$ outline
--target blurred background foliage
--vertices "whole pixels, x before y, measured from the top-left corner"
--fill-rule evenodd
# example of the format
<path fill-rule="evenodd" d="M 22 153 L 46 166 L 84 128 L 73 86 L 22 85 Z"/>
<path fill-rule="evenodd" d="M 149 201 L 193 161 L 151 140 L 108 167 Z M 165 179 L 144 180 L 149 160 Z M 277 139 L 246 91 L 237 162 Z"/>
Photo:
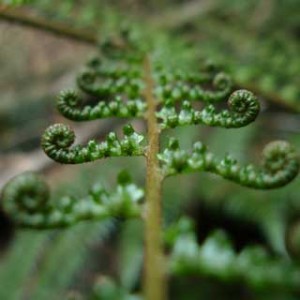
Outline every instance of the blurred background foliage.
<path fill-rule="evenodd" d="M 1 14 L 8 4 L 16 4 L 15 10 L 23 14 L 84 32 L 101 40 L 125 24 L 136 28 L 142 37 L 149 39 L 156 45 L 157 55 L 161 55 L 168 66 L 199 70 L 204 65 L 224 69 L 234 77 L 236 86 L 248 88 L 259 95 L 262 105 L 261 114 L 255 123 L 243 129 L 231 130 L 191 127 L 172 130 L 184 148 L 190 148 L 193 142 L 201 138 L 218 156 L 229 152 L 243 162 L 257 161 L 264 144 L 275 139 L 286 139 L 300 149 L 299 125 L 300 97 L 300 8 L 298 0 L 203 0 L 177 1 L 165 0 L 83 1 L 34 0 L 30 1 L 2 1 L 0 8 L 0 61 L 2 69 L 0 75 L 0 188 L 11 177 L 28 169 L 42 171 L 53 190 L 53 199 L 62 194 L 81 195 L 96 181 L 104 181 L 113 186 L 117 172 L 123 168 L 129 169 L 138 184 L 143 185 L 145 167 L 142 159 L 117 159 L 80 166 L 62 166 L 51 161 L 39 150 L 40 135 L 48 125 L 58 121 L 67 122 L 55 110 L 54 100 L 60 90 L 74 86 L 76 74 L 97 50 L 93 45 L 17 24 L 10 24 Z M 230 271 L 216 272 L 213 265 L 185 277 L 171 276 L 170 299 L 300 299 L 300 271 L 298 267 L 299 251 L 290 232 L 296 225 L 300 217 L 299 180 L 277 191 L 252 191 L 207 174 L 198 174 L 168 179 L 164 187 L 164 214 L 166 227 L 174 225 L 184 213 L 194 221 L 194 239 L 200 248 L 211 238 L 217 246 L 210 248 L 212 260 L 222 255 L 224 249 L 239 254 L 246 247 L 259 245 L 267 251 L 269 259 L 277 262 L 279 279 L 287 279 L 281 284 L 248 285 L 246 280 L 231 279 Z M 142 224 L 137 221 L 122 223 L 118 220 L 101 223 L 84 223 L 67 230 L 40 232 L 15 230 L 8 219 L 1 215 L 0 299 L 117 299 L 138 300 L 139 296 L 133 293 L 139 290 L 142 265 Z M 92 137 L 101 137 L 111 130 L 120 131 L 121 125 L 115 119 L 75 125 L 80 140 L 85 141 Z M 170 132 L 166 131 L 162 139 L 163 146 Z M 293 278 L 287 278 L 291 269 L 296 270 Z M 137 121 L 134 127 L 143 129 L 144 125 Z M 223 233 L 215 234 L 220 228 Z M 227 238 L 231 241 L 228 247 Z"/>

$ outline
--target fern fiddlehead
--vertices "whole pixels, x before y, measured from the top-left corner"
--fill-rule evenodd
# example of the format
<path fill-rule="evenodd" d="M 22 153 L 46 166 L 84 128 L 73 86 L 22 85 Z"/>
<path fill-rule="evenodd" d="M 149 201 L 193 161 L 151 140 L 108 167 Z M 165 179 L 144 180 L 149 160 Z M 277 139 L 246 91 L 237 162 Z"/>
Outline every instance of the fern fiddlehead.
<path fill-rule="evenodd" d="M 71 147 L 75 140 L 75 134 L 69 127 L 63 124 L 56 124 L 49 127 L 45 132 L 42 139 L 42 146 L 45 152 L 49 157 L 58 162 L 68 164 L 78 164 L 92 161 L 107 157 L 120 156 L 140 156 L 144 154 L 144 147 L 140 144 L 145 138 L 141 135 L 136 133 L 131 125 L 126 125 L 123 129 L 124 137 L 121 141 L 117 138 L 116 134 L 112 132 L 108 134 L 105 141 L 98 144 L 97 142 L 93 140 L 89 141 L 87 146 L 83 146 L 79 145 L 72 148 Z"/>
<path fill-rule="evenodd" d="M 78 94 L 74 91 L 71 90 L 62 92 L 59 97 L 57 103 L 57 107 L 60 113 L 65 117 L 71 120 L 78 121 L 86 121 L 105 118 L 112 117 L 128 118 L 129 117 L 142 117 L 146 109 L 145 103 L 141 99 L 129 100 L 124 102 L 120 96 L 115 96 L 114 99 L 107 103 L 104 101 L 99 101 L 95 106 L 86 105 L 81 107 L 81 100 Z"/>
<path fill-rule="evenodd" d="M 224 110 L 218 113 L 212 104 L 205 106 L 203 110 L 195 110 L 189 101 L 184 101 L 179 113 L 177 113 L 175 107 L 171 101 L 164 106 L 157 114 L 157 118 L 162 119 L 161 125 L 162 129 L 169 128 L 174 128 L 178 126 L 205 124 L 205 125 L 228 128 L 239 128 L 247 125 L 255 120 L 259 112 L 259 103 L 256 97 L 252 93 L 245 90 L 238 90 L 231 94 L 228 101 L 229 110 Z"/>
<path fill-rule="evenodd" d="M 191 101 L 202 101 L 208 103 L 215 103 L 224 100 L 231 92 L 233 83 L 230 77 L 226 74 L 221 72 L 213 76 L 205 73 L 185 73 L 180 71 L 178 72 L 174 71 L 174 73 L 159 72 L 157 76 L 158 86 L 155 90 L 156 96 L 164 101 L 170 101 L 175 102 L 184 99 Z M 211 89 L 203 87 L 206 85 L 211 85 Z"/>
<path fill-rule="evenodd" d="M 165 176 L 170 176 L 182 173 L 202 171 L 210 172 L 240 184 L 241 185 L 259 189 L 269 189 L 283 186 L 292 180 L 297 176 L 299 168 L 299 163 L 295 151 L 287 142 L 281 141 L 276 141 L 272 142 L 265 147 L 263 151 L 263 158 L 260 169 L 251 164 L 244 166 L 240 166 L 235 159 L 228 155 L 223 160 L 217 160 L 213 154 L 207 150 L 206 146 L 200 142 L 196 142 L 191 153 L 180 149 L 179 142 L 175 139 L 170 139 L 168 147 L 159 156 Z"/>
<path fill-rule="evenodd" d="M 4 211 L 12 217 L 17 225 L 24 227 L 45 229 L 67 227 L 85 220 L 101 220 L 113 217 L 119 217 L 128 218 L 139 217 L 141 213 L 141 205 L 140 201 L 144 195 L 143 190 L 134 185 L 130 177 L 127 173 L 121 172 L 118 177 L 118 184 L 116 189 L 111 192 L 107 191 L 104 187 L 98 184 L 92 188 L 87 196 L 80 199 L 74 197 L 68 196 L 63 197 L 57 201 L 51 201 L 49 189 L 44 180 L 36 174 L 31 172 L 26 172 L 14 178 L 8 182 L 2 192 L 1 198 Z"/>
<path fill-rule="evenodd" d="M 78 76 L 77 81 L 78 87 L 83 91 L 91 95 L 98 97 L 107 97 L 114 93 L 124 93 L 130 97 L 134 97 L 138 94 L 141 89 L 141 83 L 140 76 L 139 72 L 124 69 L 118 72 L 118 69 L 101 71 L 98 72 L 92 69 L 83 72 Z"/>
<path fill-rule="evenodd" d="M 36 214 L 39 216 L 50 209 L 48 200 L 49 198 L 49 191 L 48 187 L 42 179 L 31 172 L 27 172 L 14 178 L 8 182 L 2 191 L 1 200 L 4 211 L 14 218 L 19 224 L 18 220 L 22 220 L 26 223 L 26 219 L 30 214 L 32 215 Z"/>

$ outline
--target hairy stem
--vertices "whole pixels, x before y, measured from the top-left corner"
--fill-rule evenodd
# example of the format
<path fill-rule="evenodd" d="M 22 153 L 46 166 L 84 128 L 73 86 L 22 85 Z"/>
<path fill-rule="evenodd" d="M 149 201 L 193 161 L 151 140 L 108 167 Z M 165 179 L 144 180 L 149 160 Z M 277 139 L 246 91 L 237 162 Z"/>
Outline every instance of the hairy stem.
<path fill-rule="evenodd" d="M 96 45 L 98 40 L 96 34 L 86 30 L 75 29 L 67 25 L 57 22 L 53 22 L 43 18 L 29 15 L 28 13 L 23 10 L 19 9 L 14 9 L 4 5 L 0 5 L 0 20 L 4 20 L 10 22 L 11 22 L 36 29 L 45 31 L 61 36 L 89 44 Z"/>
<path fill-rule="evenodd" d="M 148 56 L 145 59 L 144 67 L 146 87 L 144 93 L 148 107 L 147 116 L 148 136 L 149 144 L 146 155 L 147 155 L 147 167 L 146 190 L 146 205 L 145 228 L 145 261 L 144 284 L 144 294 L 146 300 L 162 300 L 166 298 L 166 284 L 163 259 L 163 251 L 161 237 L 162 228 L 161 227 L 161 195 L 162 177 L 157 156 L 159 149 L 159 126 L 158 126 L 155 114 L 157 104 L 153 96 L 153 87 L 154 83 L 151 74 L 150 62 Z"/>

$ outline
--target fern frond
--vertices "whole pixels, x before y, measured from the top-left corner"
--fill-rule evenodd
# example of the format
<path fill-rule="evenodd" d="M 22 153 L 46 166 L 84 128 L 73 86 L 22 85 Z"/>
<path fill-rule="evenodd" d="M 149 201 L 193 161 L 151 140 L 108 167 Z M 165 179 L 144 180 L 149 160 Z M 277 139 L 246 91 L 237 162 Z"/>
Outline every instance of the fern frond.
<path fill-rule="evenodd" d="M 55 161 L 66 164 L 78 164 L 93 161 L 107 157 L 124 156 L 140 156 L 144 155 L 144 148 L 141 144 L 144 139 L 144 136 L 136 133 L 131 125 L 124 126 L 123 131 L 124 135 L 123 139 L 119 140 L 114 132 L 108 134 L 105 141 L 99 144 L 93 140 L 89 141 L 87 146 L 78 145 L 78 146 L 71 147 L 75 140 L 75 134 L 68 125 L 60 124 L 55 124 L 46 129 L 43 135 L 41 145 L 47 155 Z"/>
<path fill-rule="evenodd" d="M 142 80 L 138 77 L 136 72 L 132 71 L 125 75 L 122 75 L 124 71 L 117 71 L 97 72 L 93 70 L 87 70 L 78 75 L 77 80 L 77 84 L 80 89 L 86 93 L 98 97 L 109 97 L 120 94 L 125 95 L 129 98 L 136 98 L 140 94 L 142 86 Z M 103 78 L 104 74 L 106 76 Z"/>
<path fill-rule="evenodd" d="M 164 103 L 167 102 L 173 102 L 186 100 L 193 101 L 201 101 L 207 103 L 213 103 L 223 101 L 227 97 L 228 97 L 232 89 L 233 84 L 231 78 L 225 73 L 221 72 L 213 76 L 199 73 L 194 73 L 186 74 L 176 70 L 174 75 L 162 73 L 162 75 L 157 75 L 159 84 L 155 91 L 156 96 Z M 209 85 L 210 83 L 213 89 L 205 88 L 205 85 Z"/>
<path fill-rule="evenodd" d="M 72 225 L 85 220 L 101 220 L 113 217 L 122 217 L 126 218 L 139 217 L 141 212 L 141 208 L 139 202 L 144 194 L 143 190 L 132 184 L 131 180 L 127 173 L 121 172 L 118 178 L 118 185 L 115 191 L 109 192 L 100 185 L 95 186 L 86 197 L 82 199 L 66 196 L 58 201 L 51 201 L 47 184 L 38 176 L 33 173 L 27 172 L 16 177 L 7 183 L 2 192 L 2 204 L 5 211 L 19 226 L 41 229 L 64 227 Z"/>
<path fill-rule="evenodd" d="M 112 117 L 128 118 L 135 117 L 142 117 L 146 110 L 146 105 L 141 99 L 125 100 L 120 96 L 116 96 L 108 102 L 104 100 L 97 101 L 99 102 L 93 106 L 87 105 L 81 107 L 81 100 L 76 92 L 72 90 L 67 90 L 62 92 L 58 98 L 57 103 L 57 107 L 60 113 L 65 117 L 71 120 L 78 121 L 87 121 Z"/>
<path fill-rule="evenodd" d="M 240 166 L 235 159 L 228 155 L 223 160 L 217 160 L 212 153 L 207 150 L 206 146 L 200 142 L 196 142 L 191 153 L 185 150 L 181 150 L 177 139 L 170 139 L 167 149 L 159 156 L 165 176 L 169 176 L 183 173 L 201 171 L 207 171 L 221 176 L 244 186 L 260 189 L 266 189 L 277 188 L 285 185 L 294 179 L 297 175 L 299 171 L 299 163 L 294 149 L 285 141 L 275 141 L 268 144 L 263 151 L 263 159 L 260 168 L 256 168 L 251 164 L 244 166 Z"/>
<path fill-rule="evenodd" d="M 161 127 L 162 129 L 169 128 L 174 128 L 178 126 L 204 124 L 210 126 L 229 128 L 239 128 L 249 124 L 255 120 L 259 112 L 259 103 L 256 97 L 251 92 L 244 90 L 238 90 L 231 94 L 228 101 L 229 110 L 224 110 L 220 112 L 216 112 L 214 105 L 210 104 L 206 106 L 201 110 L 195 110 L 189 101 L 184 101 L 181 109 L 179 113 L 177 113 L 173 103 L 170 101 L 157 113 L 157 117 L 162 120 Z"/>

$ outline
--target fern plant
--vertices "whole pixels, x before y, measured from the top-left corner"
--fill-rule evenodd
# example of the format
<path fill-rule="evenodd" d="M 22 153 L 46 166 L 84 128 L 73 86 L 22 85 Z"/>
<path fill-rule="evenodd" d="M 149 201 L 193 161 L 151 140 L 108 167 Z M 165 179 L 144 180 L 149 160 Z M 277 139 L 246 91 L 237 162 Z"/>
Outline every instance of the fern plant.
<path fill-rule="evenodd" d="M 263 158 L 260 168 L 251 164 L 241 165 L 229 155 L 219 159 L 200 141 L 196 142 L 190 151 L 181 148 L 177 139 L 171 137 L 165 150 L 160 148 L 160 134 L 165 130 L 187 125 L 204 125 L 228 128 L 238 128 L 248 125 L 256 119 L 260 108 L 259 101 L 254 94 L 246 90 L 233 91 L 233 83 L 227 74 L 210 70 L 199 72 L 187 72 L 183 70 L 170 70 L 146 47 L 142 46 L 124 30 L 120 39 L 108 40 L 102 44 L 100 55 L 88 63 L 85 71 L 79 74 L 77 81 L 78 88 L 90 97 L 91 104 L 82 103 L 82 93 L 72 90 L 63 91 L 58 97 L 57 108 L 64 117 L 74 121 L 88 121 L 112 117 L 145 119 L 147 126 L 147 132 L 142 134 L 135 131 L 132 125 L 128 124 L 123 127 L 123 136 L 118 138 L 115 132 L 110 132 L 103 142 L 90 141 L 85 145 L 73 145 L 76 135 L 68 125 L 56 124 L 49 127 L 42 136 L 42 147 L 48 156 L 59 163 L 68 164 L 80 164 L 106 158 L 128 156 L 145 156 L 147 169 L 146 175 L 145 202 L 141 201 L 145 192 L 133 184 L 127 172 L 120 172 L 117 189 L 110 193 L 100 186 L 95 186 L 83 200 L 66 197 L 54 202 L 49 201 L 49 192 L 45 183 L 37 175 L 30 173 L 23 174 L 10 181 L 3 190 L 2 195 L 3 206 L 19 226 L 41 229 L 70 226 L 81 221 L 114 217 L 131 218 L 143 218 L 145 226 L 144 298 L 150 300 L 160 300 L 166 298 L 167 285 L 166 281 L 167 267 L 165 262 L 163 249 L 161 199 L 163 182 L 167 177 L 186 173 L 207 171 L 244 186 L 257 189 L 269 189 L 284 186 L 295 178 L 298 172 L 299 166 L 294 149 L 286 141 L 276 141 L 267 145 L 263 151 Z M 228 109 L 222 108 L 221 102 L 228 100 Z"/>

